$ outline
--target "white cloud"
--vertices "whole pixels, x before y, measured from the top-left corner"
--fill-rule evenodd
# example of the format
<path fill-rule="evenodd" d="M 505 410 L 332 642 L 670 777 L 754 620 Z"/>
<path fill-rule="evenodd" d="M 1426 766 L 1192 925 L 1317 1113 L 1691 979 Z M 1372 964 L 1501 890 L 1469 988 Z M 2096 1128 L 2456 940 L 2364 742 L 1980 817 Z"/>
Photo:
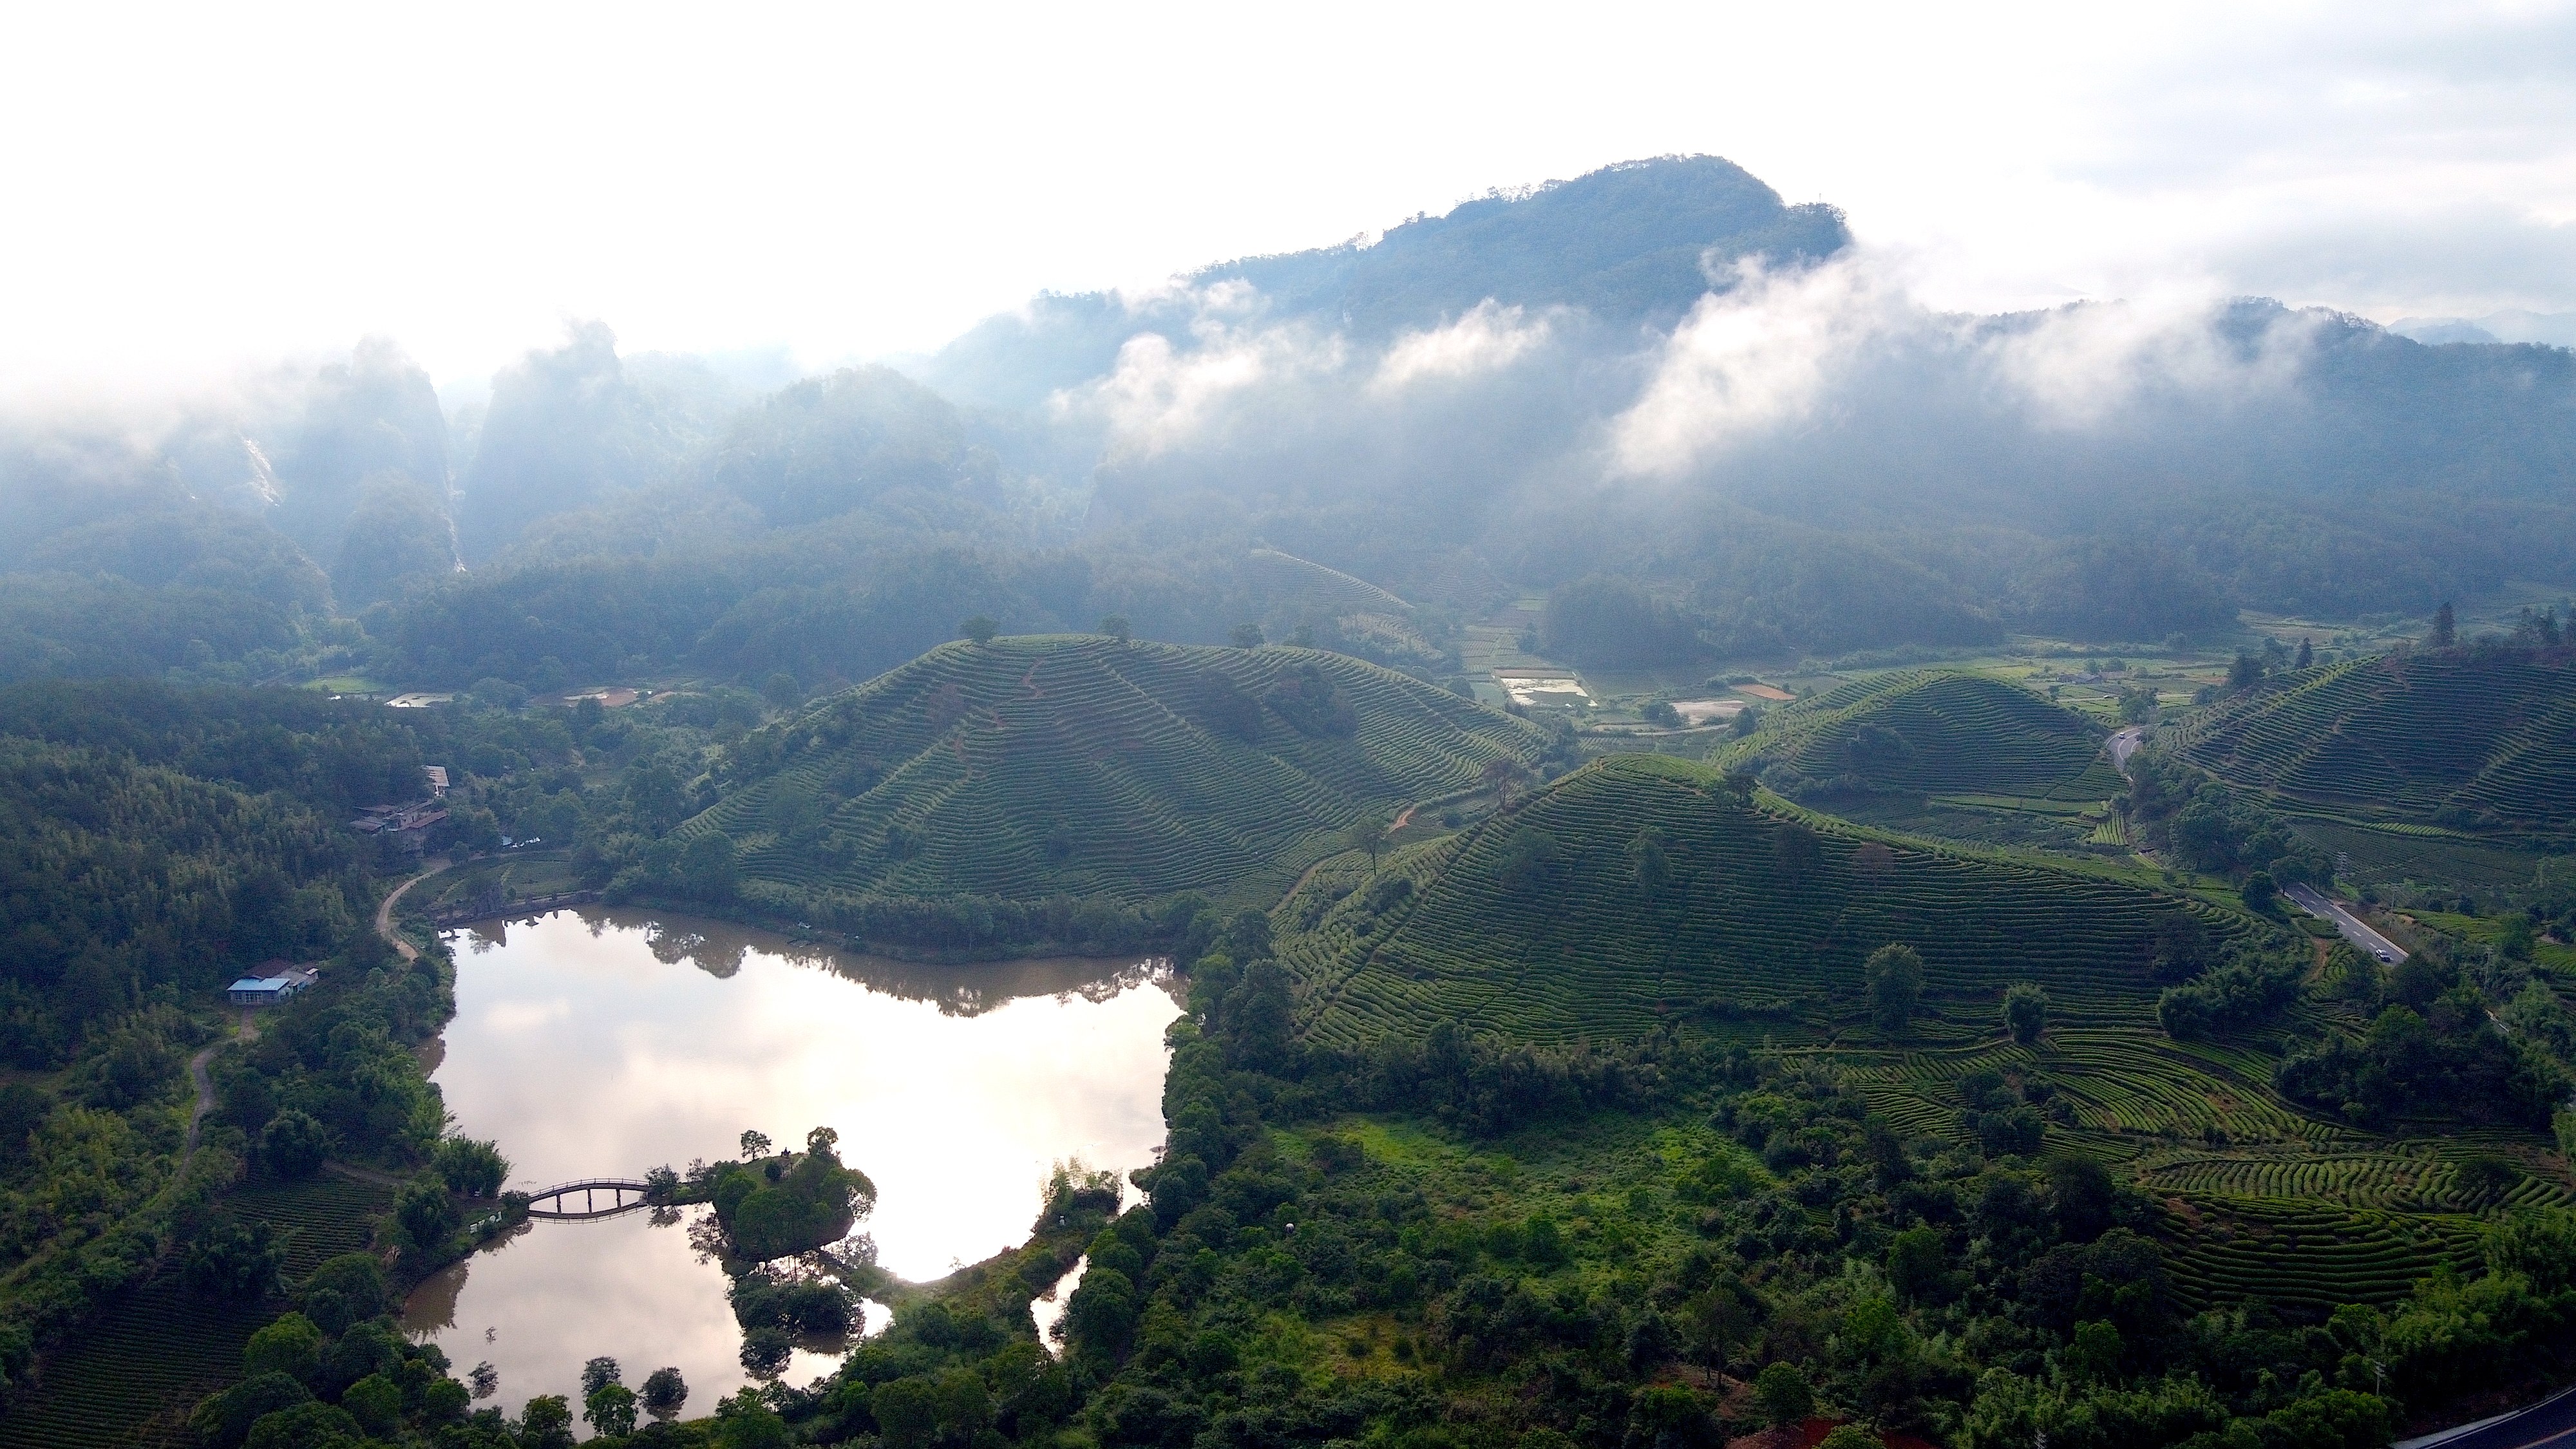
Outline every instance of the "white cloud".
<path fill-rule="evenodd" d="M 2576 309 L 2563 229 L 2576 221 L 2576 4 L 2370 6 L 2191 0 L 2155 7 L 1772 7 L 1655 3 L 1568 20 L 1555 9 L 1326 4 L 1299 26 L 1151 1 L 1111 12 L 779 5 L 712 16 L 666 7 L 565 3 L 532 10 L 464 0 L 427 27 L 403 9 L 15 6 L 0 19 L 0 128 L 25 141 L 0 154 L 13 223 L 0 238 L 0 387 L 81 371 L 117 378 L 397 337 L 443 381 L 481 373 L 557 336 L 564 315 L 606 317 L 637 351 L 789 344 L 807 361 L 925 348 L 1041 289 L 1092 290 L 1242 255 L 1309 247 L 1484 192 L 1641 156 L 1697 151 L 1729 155 L 1797 201 L 1835 201 L 1866 240 L 1923 257 L 1932 305 L 1980 310 L 2200 286 L 2394 315 Z"/>
<path fill-rule="evenodd" d="M 2098 303 L 2061 307 L 2017 326 L 1972 328 L 1970 339 L 1991 374 L 2038 424 L 2062 427 L 2093 426 L 2150 393 L 2186 393 L 2204 396 L 2259 397 L 2293 381 L 2305 357 L 2314 319 L 2294 312 L 2269 323 L 2247 351 L 2220 332 L 2218 304 L 2172 300 L 2164 303 Z"/>
<path fill-rule="evenodd" d="M 1546 317 L 1526 322 L 1522 306 L 1500 306 L 1490 297 L 1452 323 L 1435 329 L 1405 332 L 1388 348 L 1371 381 L 1372 391 L 1393 393 L 1421 380 L 1463 378 L 1497 370 L 1517 360 L 1548 339 L 1552 328 Z"/>
<path fill-rule="evenodd" d="M 1192 345 L 1178 346 L 1159 332 L 1141 332 L 1123 343 L 1111 374 L 1051 400 L 1058 415 L 1087 413 L 1101 417 L 1110 427 L 1112 456 L 1153 457 L 1198 438 L 1215 426 L 1230 403 L 1249 394 L 1289 387 L 1341 369 L 1349 350 L 1339 335 L 1318 338 L 1300 326 L 1234 328 L 1217 317 L 1202 315 L 1192 326 Z M 1249 292 L 1228 289 L 1213 299 L 1217 305 L 1235 311 L 1249 308 Z"/>
<path fill-rule="evenodd" d="M 1911 306 L 1863 261 L 1843 260 L 1791 274 L 1748 273 L 1734 290 L 1706 295 L 1668 341 L 1642 396 L 1613 425 L 1613 450 L 1617 471 L 1632 475 L 1668 475 L 1681 472 L 1729 444 L 1806 416 L 1823 395 L 1841 363 L 1904 323 Z"/>

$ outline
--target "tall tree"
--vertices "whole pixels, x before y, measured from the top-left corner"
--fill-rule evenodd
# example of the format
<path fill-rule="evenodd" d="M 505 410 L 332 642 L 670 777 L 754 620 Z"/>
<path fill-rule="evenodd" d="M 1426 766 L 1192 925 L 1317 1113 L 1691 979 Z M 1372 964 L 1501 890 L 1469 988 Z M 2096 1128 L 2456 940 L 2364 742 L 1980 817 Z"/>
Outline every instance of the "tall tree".
<path fill-rule="evenodd" d="M 1924 963 L 1918 952 L 1908 944 L 1890 943 L 1875 950 L 1864 964 L 1865 985 L 1872 1017 L 1883 1030 L 1895 1032 L 1904 1030 L 1920 997 L 1925 981 Z"/>

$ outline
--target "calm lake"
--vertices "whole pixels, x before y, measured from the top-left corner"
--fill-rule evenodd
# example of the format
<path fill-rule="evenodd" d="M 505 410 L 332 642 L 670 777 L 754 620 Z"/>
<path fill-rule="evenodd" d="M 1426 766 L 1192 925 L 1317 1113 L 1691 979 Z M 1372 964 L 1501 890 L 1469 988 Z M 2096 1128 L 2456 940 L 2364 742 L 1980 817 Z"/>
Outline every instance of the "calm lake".
<path fill-rule="evenodd" d="M 463 1134 L 496 1139 L 513 1164 L 510 1186 L 525 1190 L 588 1177 L 641 1178 L 649 1167 L 734 1156 L 745 1128 L 794 1145 L 818 1124 L 837 1129 L 842 1160 L 870 1175 L 880 1194 L 867 1231 L 883 1267 L 908 1280 L 930 1280 L 1024 1242 L 1053 1165 L 1070 1160 L 1123 1171 L 1147 1163 L 1164 1138 L 1159 1099 L 1168 1059 L 1162 1032 L 1180 1012 L 1157 962 L 1056 960 L 934 967 L 831 952 L 728 924 L 595 908 L 455 933 L 458 1008 L 433 1073 Z M 579 1395 L 579 1367 L 594 1355 L 618 1358 L 630 1388 L 660 1365 L 680 1368 L 696 1415 L 747 1382 L 721 1271 L 689 1245 L 691 1210 L 661 1225 L 644 1212 L 593 1222 L 535 1222 L 423 1284 L 407 1306 L 406 1327 L 443 1347 L 459 1374 L 485 1361 L 500 1374 L 495 1403 L 514 1413 L 531 1394 Z M 801 1352 L 785 1377 L 800 1384 L 837 1363 L 831 1352 Z"/>

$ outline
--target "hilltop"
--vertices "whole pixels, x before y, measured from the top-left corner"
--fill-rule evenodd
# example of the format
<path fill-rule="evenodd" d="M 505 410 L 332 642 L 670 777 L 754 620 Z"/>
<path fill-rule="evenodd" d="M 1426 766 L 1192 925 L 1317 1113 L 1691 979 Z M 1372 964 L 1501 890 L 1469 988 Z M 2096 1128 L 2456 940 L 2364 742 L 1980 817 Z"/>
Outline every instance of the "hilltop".
<path fill-rule="evenodd" d="M 2563 832 L 2576 814 L 2576 658 L 2566 651 L 2466 648 L 2357 659 L 2292 676 L 2289 683 L 2216 706 L 2183 731 L 2178 749 L 2191 762 L 2230 783 L 2291 805 L 2360 821 L 2426 822 L 2456 830 L 2520 833 Z"/>
<path fill-rule="evenodd" d="M 1439 324 L 1491 300 L 1504 307 L 1577 307 L 1613 323 L 1653 320 L 1669 326 L 1711 287 L 1704 261 L 1759 256 L 1778 266 L 1817 261 L 1841 251 L 1850 239 L 1840 211 L 1822 204 L 1786 205 L 1774 188 L 1721 157 L 1689 156 L 1630 161 L 1531 189 L 1471 199 L 1438 216 L 1418 215 L 1390 227 L 1375 240 L 1213 263 L 1188 279 L 1198 288 L 1249 283 L 1275 318 L 1310 317 L 1370 339 Z M 1143 302 L 1112 293 L 1046 295 L 976 326 L 925 363 L 923 378 L 950 396 L 985 406 L 1022 407 L 1112 368 L 1121 345 L 1141 328 L 1177 327 L 1186 321 L 1187 295 Z"/>
<path fill-rule="evenodd" d="M 1999 995 L 2015 980 L 2045 987 L 2067 1019 L 2137 1025 L 2151 1022 L 2157 930 L 2167 917 L 2196 911 L 2222 937 L 2247 927 L 2178 898 L 2096 876 L 1982 859 L 1832 821 L 1762 809 L 1728 790 L 1718 772 L 1658 756 L 1608 756 L 1534 797 L 1512 813 L 1401 858 L 1376 882 L 1328 911 L 1292 952 L 1308 984 L 1312 1035 L 1320 1042 L 1354 1046 L 1383 1033 L 1418 1033 L 1445 1019 L 1539 1043 L 1636 1038 L 1678 1020 L 1708 1029 L 1750 1019 L 1764 1032 L 1817 1041 L 1864 1025 L 1861 961 L 1890 941 L 1914 945 L 1927 965 L 1921 1041 L 1972 1040 L 1991 1034 Z"/>
<path fill-rule="evenodd" d="M 730 752 L 718 775 L 724 798 L 677 832 L 684 849 L 713 834 L 731 841 L 745 900 L 768 910 L 838 919 L 869 901 L 1037 901 L 1070 896 L 1137 904 L 1197 891 L 1224 905 L 1268 906 L 1357 819 L 1470 788 L 1495 758 L 1535 759 L 1545 737 L 1522 722 L 1364 661 L 1313 649 L 1169 646 L 1094 636 L 1037 636 L 952 644 L 750 735 Z"/>
<path fill-rule="evenodd" d="M 1777 715 L 1748 751 L 1821 791 L 1984 794 L 2064 801 L 2098 801 L 2118 792 L 2122 785 L 2103 750 L 2104 728 L 2086 717 L 2012 684 L 1977 674 L 1948 671 L 1905 671 L 1846 684 Z"/>

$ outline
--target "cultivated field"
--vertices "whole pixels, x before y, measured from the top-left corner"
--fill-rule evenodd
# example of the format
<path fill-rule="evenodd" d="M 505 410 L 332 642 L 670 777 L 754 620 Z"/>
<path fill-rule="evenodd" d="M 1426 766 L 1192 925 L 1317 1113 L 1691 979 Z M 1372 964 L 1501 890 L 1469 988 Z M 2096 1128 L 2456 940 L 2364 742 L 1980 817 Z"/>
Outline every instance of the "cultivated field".
<path fill-rule="evenodd" d="M 1196 889 L 1227 902 L 1267 906 L 1357 818 L 1471 788 L 1490 760 L 1535 758 L 1543 737 L 1518 720 L 1352 657 L 1312 650 L 1197 648 L 1071 636 L 953 644 L 753 736 L 734 752 L 737 776 L 723 801 L 683 827 L 682 837 L 720 829 L 737 844 L 748 883 L 867 896 L 1042 898 L 1060 894 L 1138 901 Z"/>
<path fill-rule="evenodd" d="M 2187 758 L 2234 784 L 2358 820 L 2542 833 L 2563 833 L 2576 815 L 2576 660 L 2562 653 L 2444 651 L 2374 657 L 2313 670 L 2284 689 L 2259 693 L 2209 710 L 2185 727 L 2180 742 Z"/>
<path fill-rule="evenodd" d="M 1607 757 L 1550 788 L 1516 812 L 1390 863 L 1415 883 L 1403 902 L 1372 911 L 1369 891 L 1357 892 L 1323 916 L 1312 939 L 1296 944 L 1316 1037 L 1346 1044 L 1451 1018 L 1520 1039 L 1556 1042 L 1634 1037 L 1673 1019 L 1756 1022 L 1762 1031 L 1811 1040 L 1863 1032 L 1860 961 L 1879 945 L 1903 940 L 1923 953 L 1929 978 L 1919 1034 L 1927 1040 L 1991 1034 L 1997 995 L 2016 979 L 2043 984 L 2065 1020 L 2149 1024 L 2154 990 L 2146 976 L 2157 919 L 2171 911 L 2201 910 L 2221 934 L 2238 929 L 2233 920 L 2170 896 L 2100 878 L 1979 857 L 1830 824 L 1816 830 L 1721 798 L 1714 771 L 1659 756 Z M 1658 833 L 1670 880 L 1651 890 L 1640 883 L 1630 846 L 1646 830 Z"/>

